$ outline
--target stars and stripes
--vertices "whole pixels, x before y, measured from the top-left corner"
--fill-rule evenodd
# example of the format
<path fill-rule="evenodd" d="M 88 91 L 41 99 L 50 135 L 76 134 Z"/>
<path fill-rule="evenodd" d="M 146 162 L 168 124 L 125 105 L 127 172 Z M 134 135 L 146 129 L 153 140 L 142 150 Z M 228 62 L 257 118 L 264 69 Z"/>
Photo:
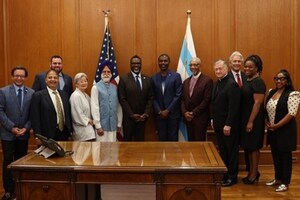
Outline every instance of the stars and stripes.
<path fill-rule="evenodd" d="M 97 82 L 101 80 L 101 74 L 104 67 L 108 65 L 112 73 L 112 75 L 111 82 L 117 84 L 118 84 L 119 80 L 119 74 L 118 72 L 116 59 L 115 57 L 113 45 L 110 32 L 109 26 L 108 22 L 105 29 L 102 45 L 102 46 L 98 62 L 98 64 L 95 77 L 95 82 Z"/>

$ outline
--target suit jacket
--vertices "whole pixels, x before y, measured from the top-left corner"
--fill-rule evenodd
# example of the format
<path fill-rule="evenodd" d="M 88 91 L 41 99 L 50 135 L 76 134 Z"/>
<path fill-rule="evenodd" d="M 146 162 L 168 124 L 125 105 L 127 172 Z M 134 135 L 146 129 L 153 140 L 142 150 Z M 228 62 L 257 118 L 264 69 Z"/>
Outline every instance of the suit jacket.
<path fill-rule="evenodd" d="M 239 124 L 235 122 L 239 120 L 239 115 L 240 95 L 240 90 L 237 83 L 231 78 L 228 75 L 219 81 L 218 79 L 214 85 L 211 105 L 212 111 L 212 116 L 214 129 L 219 132 L 222 132 L 225 125 L 231 126 L 231 130 L 237 135 L 239 128 Z"/>
<path fill-rule="evenodd" d="M 44 89 L 34 93 L 32 99 L 32 105 L 30 113 L 31 123 L 32 121 L 32 127 L 35 133 L 36 134 L 40 134 L 48 138 L 55 139 L 57 124 L 57 116 L 55 108 L 47 89 Z M 71 131 L 72 133 L 71 116 L 69 98 L 68 94 L 64 91 L 58 90 L 62 101 L 64 110 L 65 126 L 67 136 L 70 136 Z"/>
<path fill-rule="evenodd" d="M 213 82 L 211 78 L 201 73 L 194 87 L 193 93 L 191 97 L 190 98 L 189 89 L 190 81 L 192 77 L 190 77 L 183 82 L 183 89 L 181 105 L 181 110 L 183 114 L 188 111 L 189 112 L 193 112 L 195 118 L 201 118 L 205 124 L 209 119 L 209 107 L 211 99 L 213 84 Z"/>
<path fill-rule="evenodd" d="M 247 80 L 247 77 L 244 72 L 241 71 L 241 75 L 242 87 L 240 89 L 242 88 L 245 83 L 246 85 Z M 233 74 L 231 69 L 230 71 L 229 69 L 228 76 L 228 77 L 236 82 L 235 77 L 236 75 Z M 241 111 L 239 115 L 241 116 L 236 120 L 236 123 L 238 123 L 240 127 L 240 129 L 242 129 L 241 125 L 242 113 Z M 239 109 L 241 109 L 242 96 L 240 91 L 240 100 Z"/>
<path fill-rule="evenodd" d="M 119 101 L 122 107 L 123 113 L 123 118 L 130 118 L 135 114 L 145 114 L 143 113 L 150 115 L 152 108 L 153 95 L 151 79 L 145 75 L 141 74 L 142 84 L 142 92 L 137 86 L 135 80 L 135 79 L 130 71 L 128 74 L 121 77 L 118 87 L 118 93 Z"/>
<path fill-rule="evenodd" d="M 247 77 L 244 72 L 241 71 L 241 78 L 242 84 L 246 83 L 247 79 Z M 234 80 L 235 80 L 235 76 L 237 76 L 233 74 L 231 70 L 229 70 L 228 75 L 228 76 Z"/>
<path fill-rule="evenodd" d="M 36 91 L 39 91 L 43 89 L 46 89 L 46 85 L 45 80 L 46 76 L 46 72 L 42 72 L 44 73 L 37 74 L 35 77 L 34 83 L 33 84 L 32 89 Z M 63 79 L 64 77 L 65 84 L 63 90 L 68 93 L 69 97 L 70 97 L 73 91 L 73 85 L 72 78 L 68 75 L 64 73 L 62 73 Z"/>
<path fill-rule="evenodd" d="M 160 115 L 158 114 L 161 110 L 165 110 L 165 109 L 169 110 L 169 117 L 172 118 L 178 118 L 181 116 L 180 109 L 180 103 L 182 91 L 182 82 L 180 74 L 177 73 L 172 71 L 169 71 L 166 77 L 165 81 L 164 94 L 162 91 L 162 81 L 161 77 L 160 72 L 156 74 L 152 77 L 153 88 L 154 98 L 153 103 L 153 107 L 155 115 Z"/>
<path fill-rule="evenodd" d="M 0 89 L 0 122 L 2 125 L 0 129 L 1 139 L 3 140 L 12 141 L 18 139 L 17 137 L 10 132 L 13 127 L 25 128 L 28 130 L 26 134 L 22 136 L 18 137 L 20 139 L 28 139 L 30 134 L 28 133 L 31 128 L 31 124 L 29 116 L 31 101 L 32 96 L 34 92 L 32 89 L 24 86 L 24 91 L 23 102 L 22 111 L 18 102 L 18 98 L 13 84 L 12 84 Z"/>

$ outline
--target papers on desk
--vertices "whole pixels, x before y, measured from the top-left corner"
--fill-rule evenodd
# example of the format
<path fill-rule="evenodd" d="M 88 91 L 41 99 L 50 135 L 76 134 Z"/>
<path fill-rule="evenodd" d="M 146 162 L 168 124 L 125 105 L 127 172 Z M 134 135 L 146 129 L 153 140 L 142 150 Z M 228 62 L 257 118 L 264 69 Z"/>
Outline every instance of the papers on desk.
<path fill-rule="evenodd" d="M 42 145 L 43 146 L 41 146 L 37 149 L 34 151 L 36 153 L 45 157 L 45 158 L 49 158 L 51 156 L 56 153 L 56 152 Z"/>

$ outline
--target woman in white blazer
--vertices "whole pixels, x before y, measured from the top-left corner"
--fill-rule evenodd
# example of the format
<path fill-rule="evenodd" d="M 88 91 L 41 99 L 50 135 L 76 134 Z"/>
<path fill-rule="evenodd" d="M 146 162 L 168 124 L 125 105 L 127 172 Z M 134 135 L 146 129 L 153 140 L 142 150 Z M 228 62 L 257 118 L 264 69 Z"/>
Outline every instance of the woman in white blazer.
<path fill-rule="evenodd" d="M 74 141 L 84 141 L 95 140 L 96 136 L 95 135 L 95 131 L 93 125 L 93 121 L 91 113 L 91 101 L 90 97 L 86 94 L 85 90 L 87 89 L 88 85 L 88 78 L 86 74 L 84 73 L 77 73 L 74 78 L 74 83 L 76 88 L 74 92 L 72 94 L 70 98 L 71 109 L 72 119 L 73 130 L 73 134 L 72 136 Z"/>

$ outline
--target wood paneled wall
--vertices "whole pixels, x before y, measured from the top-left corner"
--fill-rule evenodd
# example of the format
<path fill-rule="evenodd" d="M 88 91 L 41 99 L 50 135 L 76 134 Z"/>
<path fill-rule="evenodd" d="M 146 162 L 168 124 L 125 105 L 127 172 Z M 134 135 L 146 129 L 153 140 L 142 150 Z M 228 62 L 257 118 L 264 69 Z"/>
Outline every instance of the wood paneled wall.
<path fill-rule="evenodd" d="M 11 82 L 10 70 L 17 65 L 24 65 L 29 69 L 28 86 L 32 85 L 35 73 L 49 69 L 49 59 L 52 54 L 60 54 L 64 59 L 64 71 L 72 76 L 81 71 L 87 73 L 92 83 L 95 72 L 104 30 L 104 18 L 102 10 L 107 9 L 111 10 L 109 18 L 112 37 L 120 74 L 128 73 L 130 57 L 137 53 L 142 57 L 144 73 L 150 76 L 158 71 L 157 58 L 161 53 L 168 53 L 171 58 L 171 68 L 176 70 L 187 21 L 187 9 L 192 10 L 192 20 L 191 25 L 197 54 L 201 59 L 203 64 L 202 71 L 214 78 L 212 67 L 214 61 L 220 58 L 227 59 L 233 51 L 238 50 L 246 57 L 251 54 L 257 54 L 262 57 L 264 64 L 263 77 L 269 89 L 274 86 L 272 78 L 280 68 L 285 68 L 291 72 L 296 89 L 300 90 L 300 55 L 300 4 L 298 0 L 183 0 L 60 0 L 0 0 L 0 9 L 3 13 L 0 17 L 0 60 L 1 70 L 0 87 Z M 155 139 L 153 132 L 153 122 L 149 122 L 151 127 L 147 133 L 149 139 Z M 297 118 L 299 125 L 300 119 L 299 114 Z"/>

